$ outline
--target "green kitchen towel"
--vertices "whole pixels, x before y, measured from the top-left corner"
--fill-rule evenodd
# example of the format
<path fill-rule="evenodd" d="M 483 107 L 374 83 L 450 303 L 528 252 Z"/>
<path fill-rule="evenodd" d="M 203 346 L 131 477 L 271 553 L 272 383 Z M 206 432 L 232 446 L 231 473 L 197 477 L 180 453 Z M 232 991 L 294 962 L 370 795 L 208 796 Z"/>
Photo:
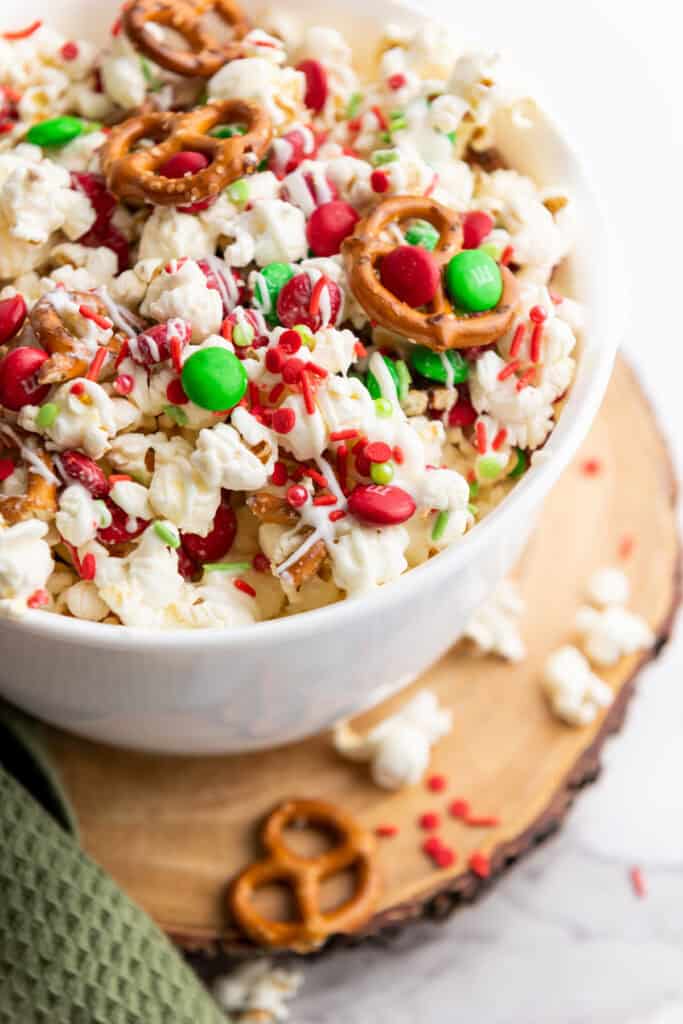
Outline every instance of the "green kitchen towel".
<path fill-rule="evenodd" d="M 74 824 L 54 776 L 30 727 L 18 716 L 4 716 L 0 728 L 0 1024 L 225 1024 L 225 1018 L 188 967 L 156 926 L 79 847 L 69 830 Z M 40 804 L 27 790 L 35 791 Z"/>

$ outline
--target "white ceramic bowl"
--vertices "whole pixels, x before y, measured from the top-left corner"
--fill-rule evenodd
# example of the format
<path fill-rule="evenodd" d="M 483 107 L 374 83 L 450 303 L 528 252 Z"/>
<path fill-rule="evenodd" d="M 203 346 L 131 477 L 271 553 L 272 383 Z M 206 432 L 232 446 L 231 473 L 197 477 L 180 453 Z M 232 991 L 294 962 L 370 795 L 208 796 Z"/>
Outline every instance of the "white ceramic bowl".
<path fill-rule="evenodd" d="M 512 128 L 502 147 L 514 166 L 547 183 L 565 184 L 576 198 L 580 221 L 576 247 L 565 273 L 570 292 L 586 306 L 587 322 L 578 374 L 560 422 L 546 448 L 552 457 L 536 465 L 503 503 L 456 546 L 372 595 L 294 617 L 225 632 L 177 631 L 162 633 L 106 626 L 32 611 L 20 622 L 0 621 L 0 692 L 22 708 L 61 727 L 109 743 L 160 751 L 202 753 L 235 752 L 283 744 L 322 730 L 337 720 L 374 704 L 411 681 L 447 650 L 460 634 L 470 614 L 512 566 L 529 536 L 544 498 L 585 437 L 605 392 L 615 354 L 618 328 L 612 312 L 620 307 L 614 285 L 614 255 L 607 252 L 609 233 L 574 148 L 547 115 L 539 114 L 521 138 Z M 3 0 L 0 28 L 18 27 L 38 16 L 73 36 L 103 39 L 118 7 L 117 0 L 104 0 L 94 7 L 91 0 Z M 325 6 L 322 18 L 313 0 L 292 0 L 288 8 L 308 20 L 337 24 L 368 53 L 387 21 L 415 23 L 422 15 L 392 0 L 342 0 Z"/>

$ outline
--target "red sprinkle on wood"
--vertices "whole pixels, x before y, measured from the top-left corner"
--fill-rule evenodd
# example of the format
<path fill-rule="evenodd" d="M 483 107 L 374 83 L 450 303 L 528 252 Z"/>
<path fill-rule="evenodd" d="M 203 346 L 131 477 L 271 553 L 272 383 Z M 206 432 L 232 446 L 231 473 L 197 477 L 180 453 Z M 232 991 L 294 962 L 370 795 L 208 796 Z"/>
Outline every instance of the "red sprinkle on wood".
<path fill-rule="evenodd" d="M 526 333 L 526 326 L 524 323 L 520 323 L 516 328 L 511 345 L 509 354 L 511 359 L 513 359 L 517 357 L 521 349 Z"/>
<path fill-rule="evenodd" d="M 233 581 L 234 587 L 244 593 L 253 598 L 256 597 L 256 592 L 254 588 L 248 583 L 244 580 L 239 578 Z"/>
<path fill-rule="evenodd" d="M 470 807 L 469 802 L 461 798 L 459 798 L 452 801 L 449 806 L 449 812 L 452 817 L 464 819 L 470 814 Z"/>
<path fill-rule="evenodd" d="M 391 838 L 397 835 L 399 831 L 398 826 L 391 824 L 380 824 L 375 830 L 376 835 L 381 838 Z"/>
<path fill-rule="evenodd" d="M 422 851 L 429 856 L 432 857 L 442 848 L 442 842 L 438 836 L 431 836 L 422 843 Z"/>
<path fill-rule="evenodd" d="M 590 477 L 599 475 L 602 470 L 602 464 L 601 460 L 595 457 L 584 460 L 581 464 L 581 471 L 583 475 Z"/>
<path fill-rule="evenodd" d="M 622 559 L 626 559 L 630 557 L 633 552 L 635 545 L 635 538 L 629 534 L 624 534 L 619 542 L 618 551 L 618 556 Z"/>
<path fill-rule="evenodd" d="M 484 853 L 480 851 L 476 851 L 470 855 L 468 862 L 469 869 L 481 878 L 487 878 L 490 874 L 490 862 L 488 856 Z"/>
<path fill-rule="evenodd" d="M 647 894 L 647 890 L 642 871 L 638 866 L 634 866 L 629 870 L 629 875 L 632 887 L 635 894 L 640 899 L 645 898 Z"/>
<path fill-rule="evenodd" d="M 443 775 L 435 774 L 428 777 L 426 781 L 426 785 L 429 790 L 433 792 L 441 792 L 445 790 L 447 786 L 447 778 Z"/>
<path fill-rule="evenodd" d="M 440 818 L 438 814 L 434 812 L 425 812 L 419 817 L 418 821 L 419 827 L 426 831 L 432 831 L 440 826 Z"/>
<path fill-rule="evenodd" d="M 466 825 L 472 827 L 489 828 L 498 827 L 500 824 L 500 819 L 496 816 L 492 815 L 484 816 L 486 815 L 477 816 L 468 814 L 464 819 Z"/>
<path fill-rule="evenodd" d="M 437 866 L 444 869 L 452 866 L 458 858 L 452 848 L 443 845 L 436 853 L 433 858 Z"/>
<path fill-rule="evenodd" d="M 520 366 L 520 360 L 513 360 L 506 364 L 498 373 L 497 378 L 499 381 L 503 381 L 512 376 Z"/>
<path fill-rule="evenodd" d="M 483 455 L 487 449 L 488 440 L 486 427 L 482 420 L 478 420 L 475 429 L 476 439 L 476 446 L 479 453 Z"/>

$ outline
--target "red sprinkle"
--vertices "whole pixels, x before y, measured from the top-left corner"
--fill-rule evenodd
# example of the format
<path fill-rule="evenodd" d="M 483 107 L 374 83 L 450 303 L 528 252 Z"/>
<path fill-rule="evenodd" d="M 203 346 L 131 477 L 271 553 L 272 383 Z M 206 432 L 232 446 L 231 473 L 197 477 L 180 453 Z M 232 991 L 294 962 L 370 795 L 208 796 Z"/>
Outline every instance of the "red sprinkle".
<path fill-rule="evenodd" d="M 500 823 L 500 819 L 496 816 L 492 815 L 485 815 L 477 816 L 468 814 L 464 820 L 466 825 L 473 827 L 489 828 L 494 827 L 498 827 Z"/>
<path fill-rule="evenodd" d="M 508 245 L 504 250 L 501 256 L 500 263 L 503 266 L 508 266 L 512 260 L 514 253 L 514 249 L 512 245 Z"/>
<path fill-rule="evenodd" d="M 308 477 L 320 487 L 325 489 L 329 486 L 327 478 L 316 470 L 311 468 L 306 468 L 304 471 L 304 475 Z"/>
<path fill-rule="evenodd" d="M 633 866 L 629 872 L 630 881 L 634 892 L 637 897 L 642 899 L 647 895 L 647 891 L 642 871 L 638 866 Z"/>
<path fill-rule="evenodd" d="M 360 341 L 356 341 L 354 348 L 355 355 L 360 359 L 364 358 L 368 355 L 367 350 L 364 345 Z"/>
<path fill-rule="evenodd" d="M 253 598 L 256 597 L 256 592 L 254 588 L 248 583 L 242 579 L 238 578 L 233 581 L 234 587 L 244 593 Z"/>
<path fill-rule="evenodd" d="M 404 74 L 401 73 L 397 73 L 392 75 L 388 78 L 387 83 L 393 91 L 397 91 L 403 87 L 406 84 L 407 80 Z"/>
<path fill-rule="evenodd" d="M 269 571 L 271 564 L 268 558 L 261 552 L 258 552 L 254 557 L 252 561 L 252 565 L 255 571 L 263 573 Z"/>
<path fill-rule="evenodd" d="M 284 434 L 291 432 L 295 425 L 296 421 L 296 412 L 292 409 L 288 407 L 278 409 L 273 412 L 272 419 L 272 427 L 277 433 Z"/>
<path fill-rule="evenodd" d="M 436 853 L 433 858 L 437 866 L 441 868 L 447 868 L 453 865 L 457 858 L 455 853 L 450 847 L 442 846 Z"/>
<path fill-rule="evenodd" d="M 488 440 L 486 426 L 480 419 L 476 424 L 475 430 L 476 438 L 476 446 L 479 453 L 483 455 L 487 449 Z"/>
<path fill-rule="evenodd" d="M 390 187 L 390 179 L 387 173 L 380 169 L 376 169 L 371 173 L 370 183 L 373 191 L 378 194 L 382 194 L 388 191 Z"/>
<path fill-rule="evenodd" d="M 132 476 L 125 474 L 111 474 L 108 479 L 110 490 L 115 484 L 123 482 L 128 482 L 132 481 Z"/>
<path fill-rule="evenodd" d="M 50 598 L 48 592 L 44 589 L 41 588 L 36 590 L 27 600 L 27 606 L 32 609 L 43 607 L 49 604 Z"/>
<path fill-rule="evenodd" d="M 85 555 L 80 564 L 80 575 L 83 580 L 90 581 L 94 580 L 96 573 L 96 562 L 95 557 L 91 552 Z"/>
<path fill-rule="evenodd" d="M 402 447 L 398 446 L 394 446 L 392 454 L 395 462 L 400 465 L 404 463 L 404 453 Z"/>
<path fill-rule="evenodd" d="M 515 330 L 509 353 L 511 360 L 518 356 L 522 346 L 526 332 L 526 326 L 524 323 L 520 323 Z"/>
<path fill-rule="evenodd" d="M 531 361 L 534 363 L 539 363 L 541 358 L 541 352 L 544 326 L 542 322 L 537 322 L 534 326 L 531 337 L 530 354 Z"/>
<path fill-rule="evenodd" d="M 507 437 L 508 433 L 507 429 L 503 427 L 496 434 L 492 443 L 492 449 L 496 451 L 500 449 L 505 442 Z"/>
<path fill-rule="evenodd" d="M 42 20 L 36 20 L 25 28 L 17 31 L 4 32 L 1 34 L 3 38 L 9 41 L 14 41 L 28 38 L 32 35 L 42 26 L 43 22 Z"/>
<path fill-rule="evenodd" d="M 169 402 L 174 405 L 181 406 L 187 404 L 189 400 L 182 386 L 181 380 L 176 378 L 171 381 L 167 387 L 166 396 Z"/>
<path fill-rule="evenodd" d="M 364 456 L 372 463 L 384 463 L 390 460 L 392 455 L 392 451 L 389 445 L 383 442 L 373 442 L 366 445 L 364 449 Z"/>
<path fill-rule="evenodd" d="M 327 495 L 322 495 L 316 496 L 313 500 L 313 505 L 318 506 L 328 506 L 337 504 L 337 499 L 332 493 Z"/>
<path fill-rule="evenodd" d="M 175 336 L 171 339 L 170 346 L 170 351 L 171 357 L 175 371 L 180 375 L 182 371 L 182 355 L 183 345 L 180 338 Z"/>
<path fill-rule="evenodd" d="M 86 379 L 93 381 L 97 381 L 102 370 L 103 366 L 109 355 L 109 350 L 105 347 L 100 347 L 96 353 L 90 365 L 86 374 Z"/>
<path fill-rule="evenodd" d="M 497 378 L 499 381 L 503 381 L 513 375 L 519 367 L 521 361 L 517 360 L 513 360 L 507 364 L 498 372 Z"/>
<path fill-rule="evenodd" d="M 347 512 L 340 509 L 330 512 L 328 517 L 331 522 L 336 522 L 342 519 L 347 517 Z"/>
<path fill-rule="evenodd" d="M 428 831 L 432 831 L 440 826 L 440 818 L 438 814 L 434 812 L 426 812 L 419 817 L 418 822 L 421 829 Z"/>
<path fill-rule="evenodd" d="M 270 477 L 270 482 L 276 486 L 284 486 L 288 478 L 288 474 L 285 464 L 278 460 L 274 465 L 273 471 Z"/>
<path fill-rule="evenodd" d="M 426 785 L 429 790 L 433 792 L 441 792 L 445 790 L 447 786 L 447 778 L 443 775 L 433 774 L 426 781 Z"/>
<path fill-rule="evenodd" d="M 618 554 L 620 558 L 627 559 L 632 553 L 635 546 L 635 538 L 629 534 L 625 534 L 620 540 L 618 548 Z"/>
<path fill-rule="evenodd" d="M 323 274 L 318 280 L 313 287 L 310 300 L 309 307 L 310 314 L 312 318 L 316 317 L 319 311 L 322 292 L 328 282 L 326 278 Z"/>
<path fill-rule="evenodd" d="M 344 444 L 340 444 L 336 454 L 336 467 L 339 484 L 343 492 L 346 493 L 347 483 L 348 461 L 348 447 Z"/>
<path fill-rule="evenodd" d="M 79 55 L 80 51 L 76 41 L 68 41 L 60 48 L 60 54 L 65 61 L 71 61 L 76 59 Z"/>
<path fill-rule="evenodd" d="M 306 412 L 310 415 L 314 415 L 316 408 L 311 385 L 310 380 L 305 370 L 301 371 L 301 384 Z"/>
<path fill-rule="evenodd" d="M 542 324 L 547 318 L 548 314 L 546 310 L 539 305 L 534 305 L 529 311 L 529 317 L 534 324 Z"/>
<path fill-rule="evenodd" d="M 533 383 L 536 372 L 536 367 L 532 367 L 524 372 L 521 377 L 517 380 L 516 387 L 516 391 L 520 392 Z"/>
<path fill-rule="evenodd" d="M 449 806 L 449 812 L 452 817 L 465 819 L 469 816 L 470 810 L 469 802 L 461 798 L 459 798 L 452 801 Z"/>
<path fill-rule="evenodd" d="M 284 362 L 282 369 L 282 377 L 286 384 L 293 385 L 300 383 L 304 366 L 305 365 L 302 360 L 296 357 L 291 357 Z"/>
<path fill-rule="evenodd" d="M 285 390 L 285 386 L 284 382 L 280 382 L 274 386 L 269 393 L 268 397 L 268 401 L 273 404 L 277 403 L 281 397 Z"/>
<path fill-rule="evenodd" d="M 395 836 L 398 834 L 399 830 L 397 826 L 392 824 L 383 824 L 376 827 L 375 832 L 376 835 L 381 838 L 390 838 Z"/>
<path fill-rule="evenodd" d="M 7 134 L 12 131 L 15 126 L 15 122 L 11 121 L 6 121 L 0 124 L 0 135 Z"/>
<path fill-rule="evenodd" d="M 443 848 L 442 842 L 438 836 L 432 836 L 426 839 L 422 845 L 422 851 L 432 858 Z"/>
<path fill-rule="evenodd" d="M 358 436 L 358 431 L 353 429 L 347 429 L 333 432 L 329 435 L 330 441 L 336 442 L 354 439 Z"/>
<path fill-rule="evenodd" d="M 304 73 L 306 84 L 304 102 L 307 107 L 315 113 L 319 113 L 325 105 L 329 91 L 327 72 L 321 63 L 313 59 L 307 59 L 297 64 L 297 71 Z"/>
<path fill-rule="evenodd" d="M 468 862 L 468 866 L 475 874 L 481 878 L 487 878 L 490 874 L 490 862 L 488 856 L 484 853 L 480 851 L 476 851 L 470 855 Z"/>
<path fill-rule="evenodd" d="M 0 458 L 0 483 L 1 483 L 10 477 L 13 473 L 15 469 L 15 464 L 11 458 Z"/>
<path fill-rule="evenodd" d="M 124 374 L 116 378 L 113 383 L 113 387 L 117 394 L 124 396 L 130 394 L 134 388 L 135 384 L 134 378 L 130 375 Z"/>
<path fill-rule="evenodd" d="M 602 462 L 596 457 L 585 459 L 581 466 L 581 471 L 583 475 L 591 477 L 599 475 L 602 470 Z"/>
<path fill-rule="evenodd" d="M 286 497 L 288 503 L 294 508 L 300 508 L 307 502 L 309 495 L 307 489 L 301 485 L 296 484 L 290 487 L 287 492 Z"/>
<path fill-rule="evenodd" d="M 102 316 L 85 304 L 81 304 L 79 307 L 79 313 L 85 318 L 90 320 L 103 330 L 107 330 L 111 329 L 113 325 L 111 320 Z"/>

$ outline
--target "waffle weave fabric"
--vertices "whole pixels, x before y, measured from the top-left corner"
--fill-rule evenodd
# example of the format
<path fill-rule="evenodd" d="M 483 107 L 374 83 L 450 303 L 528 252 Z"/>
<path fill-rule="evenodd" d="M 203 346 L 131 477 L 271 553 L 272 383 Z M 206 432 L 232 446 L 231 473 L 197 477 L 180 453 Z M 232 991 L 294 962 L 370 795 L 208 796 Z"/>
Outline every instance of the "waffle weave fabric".
<path fill-rule="evenodd" d="M 40 807 L 15 779 L 0 767 L 0 1024 L 218 1024 L 226 1020 L 163 934 L 93 861 L 84 855 L 72 837 Z"/>

